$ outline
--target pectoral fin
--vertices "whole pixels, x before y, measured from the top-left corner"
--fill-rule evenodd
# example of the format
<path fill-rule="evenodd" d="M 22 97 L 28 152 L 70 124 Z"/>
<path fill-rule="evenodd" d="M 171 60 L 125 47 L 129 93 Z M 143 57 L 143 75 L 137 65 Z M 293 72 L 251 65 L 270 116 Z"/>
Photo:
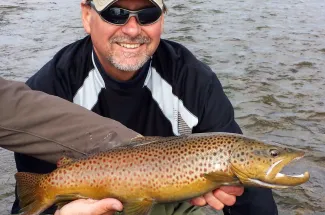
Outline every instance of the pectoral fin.
<path fill-rule="evenodd" d="M 145 199 L 141 201 L 137 201 L 127 202 L 123 204 L 123 215 L 147 215 L 151 211 L 153 204 L 153 202 Z"/>
<path fill-rule="evenodd" d="M 204 177 L 208 180 L 215 182 L 220 183 L 220 185 L 238 185 L 240 184 L 240 180 L 235 176 L 234 175 L 230 175 L 224 172 L 210 172 L 212 173 L 208 173 L 204 174 Z"/>

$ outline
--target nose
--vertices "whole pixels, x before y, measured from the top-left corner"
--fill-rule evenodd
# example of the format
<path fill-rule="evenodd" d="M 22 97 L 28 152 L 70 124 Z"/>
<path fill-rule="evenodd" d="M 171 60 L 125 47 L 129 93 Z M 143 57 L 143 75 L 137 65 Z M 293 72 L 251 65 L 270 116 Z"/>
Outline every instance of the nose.
<path fill-rule="evenodd" d="M 122 32 L 125 34 L 131 36 L 129 37 L 134 37 L 138 36 L 141 32 L 141 27 L 138 23 L 136 19 L 136 17 L 131 17 L 126 24 L 122 26 Z"/>

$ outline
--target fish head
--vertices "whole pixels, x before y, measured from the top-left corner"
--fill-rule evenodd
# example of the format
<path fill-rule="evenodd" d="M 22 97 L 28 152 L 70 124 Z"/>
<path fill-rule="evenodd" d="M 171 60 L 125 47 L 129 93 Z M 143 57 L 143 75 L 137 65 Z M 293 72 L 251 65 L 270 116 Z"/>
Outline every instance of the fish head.
<path fill-rule="evenodd" d="M 284 167 L 293 161 L 301 158 L 304 156 L 304 152 L 297 150 L 272 145 L 268 145 L 258 141 L 250 141 L 249 144 L 243 144 L 243 146 L 239 146 L 232 154 L 230 159 L 231 169 L 241 182 L 245 185 L 279 189 L 299 185 L 308 181 L 310 177 L 308 172 L 298 175 L 287 175 L 280 172 Z"/>

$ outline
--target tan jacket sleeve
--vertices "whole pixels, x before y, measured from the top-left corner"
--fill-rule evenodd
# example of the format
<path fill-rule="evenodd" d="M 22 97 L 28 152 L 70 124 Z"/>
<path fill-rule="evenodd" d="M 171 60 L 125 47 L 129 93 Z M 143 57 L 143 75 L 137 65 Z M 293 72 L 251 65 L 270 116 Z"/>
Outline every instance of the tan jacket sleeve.
<path fill-rule="evenodd" d="M 118 122 L 111 119 L 105 118 L 82 107 L 60 98 L 37 91 L 32 91 L 26 84 L 19 82 L 6 80 L 0 77 L 0 146 L 9 150 L 29 155 L 47 161 L 54 163 L 62 156 L 64 155 L 76 158 L 96 151 L 109 149 L 127 142 L 139 134 L 127 128 Z"/>

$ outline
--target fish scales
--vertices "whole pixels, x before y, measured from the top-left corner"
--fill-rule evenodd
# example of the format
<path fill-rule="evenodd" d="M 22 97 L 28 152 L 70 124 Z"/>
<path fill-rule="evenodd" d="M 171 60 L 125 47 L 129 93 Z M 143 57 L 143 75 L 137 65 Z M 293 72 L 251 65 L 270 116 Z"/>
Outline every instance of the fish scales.
<path fill-rule="evenodd" d="M 98 189 L 100 192 L 89 197 L 96 198 L 102 198 L 106 196 L 123 196 L 124 200 L 138 196 L 140 190 L 140 195 L 146 198 L 151 198 L 157 201 L 162 201 L 166 202 L 175 200 L 170 198 L 170 193 L 174 193 L 175 199 L 179 199 L 180 195 L 185 199 L 190 197 L 184 196 L 183 186 L 194 184 L 202 189 L 202 186 L 206 186 L 207 179 L 201 175 L 204 173 L 220 171 L 229 172 L 227 161 L 229 159 L 231 148 L 235 146 L 235 142 L 228 145 L 225 138 L 221 137 L 216 140 L 210 137 L 206 137 L 202 143 L 202 138 L 195 138 L 187 139 L 185 143 L 180 140 L 143 145 L 142 146 L 123 149 L 113 150 L 109 152 L 102 152 L 90 159 L 83 159 L 68 165 L 63 168 L 59 169 L 48 175 L 42 184 L 44 189 L 48 190 L 60 188 L 60 195 L 70 192 L 75 188 L 80 189 L 81 183 L 85 190 L 92 189 Z M 127 190 L 127 193 L 121 195 L 121 190 Z M 219 159 L 215 159 L 217 154 L 221 155 Z M 206 193 L 205 189 L 197 194 Z M 166 190 L 168 190 L 169 195 L 166 195 Z"/>
<path fill-rule="evenodd" d="M 301 153 L 268 145 L 263 142 L 240 135 L 223 133 L 210 133 L 168 138 L 150 137 L 140 137 L 135 140 L 135 145 L 123 147 L 100 153 L 74 161 L 68 161 L 49 174 L 37 176 L 37 179 L 32 179 L 28 173 L 17 173 L 18 191 L 21 195 L 22 206 L 27 206 L 29 211 L 28 215 L 38 215 L 40 210 L 60 201 L 84 198 L 100 199 L 110 197 L 116 198 L 124 203 L 140 201 L 150 202 L 148 207 L 155 203 L 163 203 L 181 201 L 201 195 L 223 185 L 246 184 L 265 187 L 288 186 L 304 183 L 307 177 L 285 178 L 276 174 L 282 169 L 278 166 L 284 159 L 275 159 L 272 153 L 283 151 L 291 156 L 291 160 L 297 157 L 301 157 Z M 32 181 L 39 181 L 39 185 L 35 187 L 34 194 L 35 199 L 48 199 L 47 204 L 38 207 L 29 205 L 23 202 L 30 202 L 30 197 L 26 197 L 26 189 L 20 187 Z M 251 179 L 246 174 L 256 175 L 260 174 L 258 168 L 262 168 L 261 177 Z M 129 212 L 126 207 L 125 215 L 136 215 Z M 285 185 L 278 185 L 277 179 Z M 269 173 L 274 178 L 267 179 Z M 253 167 L 258 164 L 255 171 Z"/>

